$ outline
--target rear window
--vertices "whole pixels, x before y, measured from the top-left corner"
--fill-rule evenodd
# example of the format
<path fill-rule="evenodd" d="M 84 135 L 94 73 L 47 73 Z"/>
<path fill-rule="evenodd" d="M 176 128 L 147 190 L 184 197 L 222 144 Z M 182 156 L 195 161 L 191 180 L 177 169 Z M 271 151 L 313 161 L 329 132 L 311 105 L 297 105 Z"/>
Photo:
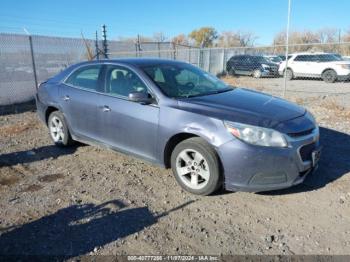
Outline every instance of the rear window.
<path fill-rule="evenodd" d="M 313 55 L 299 55 L 294 59 L 294 61 L 305 62 L 309 62 L 317 60 L 314 58 L 317 58 Z"/>

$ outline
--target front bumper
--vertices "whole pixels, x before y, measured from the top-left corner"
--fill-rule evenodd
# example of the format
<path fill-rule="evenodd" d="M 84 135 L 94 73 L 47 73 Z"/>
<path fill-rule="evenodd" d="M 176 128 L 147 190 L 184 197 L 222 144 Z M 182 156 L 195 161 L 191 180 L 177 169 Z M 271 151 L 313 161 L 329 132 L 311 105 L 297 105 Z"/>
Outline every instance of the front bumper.
<path fill-rule="evenodd" d="M 317 127 L 312 133 L 301 137 L 295 138 L 288 137 L 289 148 L 275 148 L 250 145 L 237 139 L 234 139 L 218 148 L 224 171 L 225 181 L 225 189 L 232 191 L 240 191 L 257 192 L 274 190 L 286 188 L 302 183 L 307 175 L 314 171 L 317 167 L 317 164 L 313 164 L 311 153 L 320 150 L 319 139 L 319 131 Z"/>
<path fill-rule="evenodd" d="M 271 69 L 265 69 L 261 70 L 261 73 L 262 77 L 275 77 L 279 76 L 278 71 Z"/>

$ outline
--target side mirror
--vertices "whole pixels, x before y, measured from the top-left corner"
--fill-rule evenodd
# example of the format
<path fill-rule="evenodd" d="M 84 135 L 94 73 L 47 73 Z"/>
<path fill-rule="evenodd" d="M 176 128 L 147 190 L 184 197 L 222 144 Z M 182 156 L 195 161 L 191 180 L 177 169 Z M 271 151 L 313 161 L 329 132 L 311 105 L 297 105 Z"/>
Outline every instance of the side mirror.
<path fill-rule="evenodd" d="M 150 104 L 154 102 L 154 100 L 148 93 L 142 92 L 132 92 L 130 93 L 129 93 L 128 97 L 130 101 L 137 102 L 143 104 Z"/>

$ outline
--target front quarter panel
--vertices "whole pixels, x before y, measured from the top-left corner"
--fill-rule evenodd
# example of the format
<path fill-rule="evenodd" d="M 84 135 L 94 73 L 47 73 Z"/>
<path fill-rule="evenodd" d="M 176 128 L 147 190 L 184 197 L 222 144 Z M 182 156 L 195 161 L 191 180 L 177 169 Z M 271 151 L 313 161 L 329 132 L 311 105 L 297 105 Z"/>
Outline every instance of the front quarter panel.
<path fill-rule="evenodd" d="M 159 130 L 160 134 L 159 139 L 159 159 L 164 159 L 164 150 L 168 141 L 174 136 L 181 133 L 189 133 L 201 137 L 215 148 L 233 139 L 232 135 L 227 131 L 222 120 L 217 119 L 203 115 L 180 109 L 175 101 L 170 105 L 161 107 L 160 112 Z"/>

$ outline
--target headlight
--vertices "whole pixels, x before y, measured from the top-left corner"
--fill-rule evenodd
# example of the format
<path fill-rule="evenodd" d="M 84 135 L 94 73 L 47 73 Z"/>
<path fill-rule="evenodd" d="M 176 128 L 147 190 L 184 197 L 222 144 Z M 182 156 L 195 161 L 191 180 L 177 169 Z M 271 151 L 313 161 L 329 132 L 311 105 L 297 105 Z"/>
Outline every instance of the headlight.
<path fill-rule="evenodd" d="M 224 125 L 229 132 L 237 138 L 250 144 L 262 146 L 273 147 L 287 147 L 288 144 L 284 135 L 279 132 L 272 129 L 255 126 L 244 124 L 234 122 L 224 121 Z"/>
<path fill-rule="evenodd" d="M 338 64 L 341 68 L 346 69 L 350 69 L 350 64 Z"/>
<path fill-rule="evenodd" d="M 271 67 L 269 65 L 263 64 L 262 63 L 262 67 L 265 69 L 269 69 Z"/>

